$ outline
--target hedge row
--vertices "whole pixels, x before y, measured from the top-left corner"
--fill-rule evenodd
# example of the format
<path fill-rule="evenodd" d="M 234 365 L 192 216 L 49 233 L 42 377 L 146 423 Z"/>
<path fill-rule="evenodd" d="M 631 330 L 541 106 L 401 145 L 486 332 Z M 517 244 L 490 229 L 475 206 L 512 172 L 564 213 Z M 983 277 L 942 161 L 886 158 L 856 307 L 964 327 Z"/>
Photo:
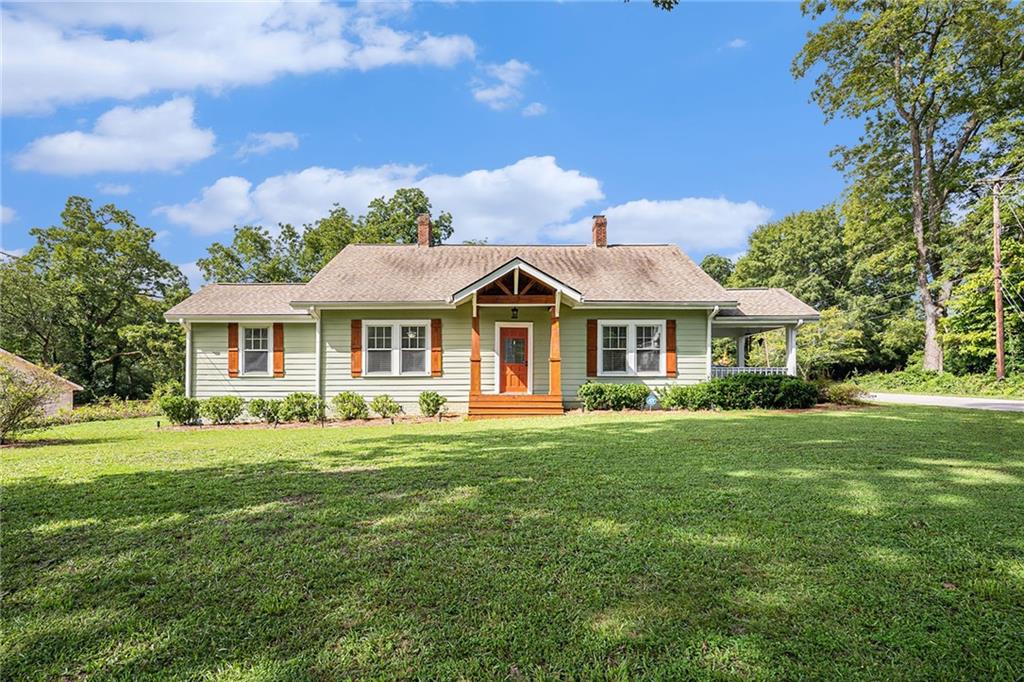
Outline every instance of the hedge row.
<path fill-rule="evenodd" d="M 674 385 L 654 390 L 659 404 L 664 409 L 708 410 L 808 408 L 816 404 L 822 391 L 818 386 L 798 378 L 788 376 L 747 374 L 714 379 L 696 385 Z M 579 388 L 577 394 L 585 410 L 606 410 L 643 409 L 651 390 L 645 384 L 612 384 L 587 382 Z"/>
<path fill-rule="evenodd" d="M 240 419 L 245 411 L 250 417 L 271 424 L 290 422 L 312 422 L 326 420 L 326 405 L 322 398 L 306 392 L 295 392 L 282 399 L 253 399 L 247 403 L 237 396 L 217 396 L 202 400 L 178 395 L 166 395 L 159 400 L 159 407 L 172 423 L 187 425 L 199 424 L 204 419 L 215 424 L 230 424 Z M 368 404 L 363 397 L 353 392 L 341 392 L 333 398 L 331 404 L 335 417 L 342 420 L 367 419 L 371 410 L 383 418 L 392 418 L 402 411 L 400 404 L 387 394 L 377 396 Z M 433 417 L 444 412 L 447 399 L 434 391 L 423 391 L 418 398 L 422 414 Z"/>

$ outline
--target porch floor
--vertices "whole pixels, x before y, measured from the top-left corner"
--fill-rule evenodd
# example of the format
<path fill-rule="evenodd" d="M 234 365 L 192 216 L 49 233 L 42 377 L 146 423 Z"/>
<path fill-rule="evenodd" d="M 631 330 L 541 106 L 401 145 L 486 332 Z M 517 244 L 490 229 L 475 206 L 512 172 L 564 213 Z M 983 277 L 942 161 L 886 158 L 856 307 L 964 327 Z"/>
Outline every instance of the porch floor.
<path fill-rule="evenodd" d="M 564 406 L 561 396 L 525 394 L 482 394 L 470 396 L 468 413 L 469 419 L 555 415 L 564 414 Z"/>

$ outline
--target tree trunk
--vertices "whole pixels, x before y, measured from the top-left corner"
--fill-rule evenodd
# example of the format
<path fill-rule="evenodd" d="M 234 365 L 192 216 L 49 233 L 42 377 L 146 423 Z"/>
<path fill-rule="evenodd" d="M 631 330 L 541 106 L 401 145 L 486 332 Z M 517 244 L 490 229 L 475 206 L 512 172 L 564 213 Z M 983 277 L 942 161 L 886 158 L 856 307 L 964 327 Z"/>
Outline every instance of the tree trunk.
<path fill-rule="evenodd" d="M 942 349 L 939 343 L 939 320 L 941 312 L 933 297 L 928 276 L 929 262 L 929 250 L 926 240 L 925 225 L 920 131 L 916 123 L 911 122 L 910 129 L 913 174 L 911 187 L 912 225 L 916 250 L 916 265 L 917 285 L 923 309 L 925 321 L 925 333 L 923 367 L 927 370 L 941 372 L 943 367 L 943 358 Z"/>

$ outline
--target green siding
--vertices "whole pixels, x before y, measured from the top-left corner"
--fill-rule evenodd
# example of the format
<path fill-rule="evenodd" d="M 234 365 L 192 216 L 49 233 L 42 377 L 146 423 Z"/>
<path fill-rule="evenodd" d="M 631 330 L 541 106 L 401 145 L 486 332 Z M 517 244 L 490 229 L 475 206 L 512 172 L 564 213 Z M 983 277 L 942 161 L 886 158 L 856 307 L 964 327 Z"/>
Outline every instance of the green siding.
<path fill-rule="evenodd" d="M 284 323 L 284 377 L 240 375 L 234 378 L 228 376 L 227 359 L 227 323 L 194 323 L 192 327 L 193 363 L 193 396 L 199 398 L 224 395 L 236 395 L 245 399 L 260 398 L 280 398 L 297 391 L 315 392 L 315 323 Z"/>

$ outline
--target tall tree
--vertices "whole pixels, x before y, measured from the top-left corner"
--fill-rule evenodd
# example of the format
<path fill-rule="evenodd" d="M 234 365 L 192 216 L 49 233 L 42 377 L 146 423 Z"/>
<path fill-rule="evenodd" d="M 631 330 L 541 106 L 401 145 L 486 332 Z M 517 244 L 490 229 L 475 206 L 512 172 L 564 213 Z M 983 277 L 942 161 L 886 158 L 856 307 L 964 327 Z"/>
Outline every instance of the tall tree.
<path fill-rule="evenodd" d="M 5 298 L 0 339 L 5 347 L 14 347 L 30 359 L 60 365 L 70 378 L 86 387 L 86 398 L 114 394 L 133 396 L 145 393 L 149 388 L 132 373 L 143 354 L 118 332 L 126 326 L 160 321 L 165 300 L 178 298 L 187 287 L 181 272 L 153 249 L 154 231 L 139 225 L 131 214 L 110 204 L 95 209 L 89 199 L 73 196 L 68 199 L 60 225 L 30 230 L 37 242 L 22 259 L 0 266 Z M 39 328 L 43 321 L 53 326 L 48 332 Z M 14 293 L 14 305 L 8 305 L 7 294 Z M 11 292 L 8 283 L 26 289 Z"/>
<path fill-rule="evenodd" d="M 303 279 L 307 280 L 313 276 L 347 245 L 357 240 L 358 223 L 345 208 L 335 204 L 327 216 L 310 225 L 305 225 L 302 237 L 302 246 L 300 258 L 300 267 Z"/>
<path fill-rule="evenodd" d="M 828 119 L 838 115 L 865 120 L 864 135 L 856 145 L 837 149 L 840 166 L 856 179 L 866 179 L 896 169 L 890 199 L 909 201 L 912 239 L 915 251 L 915 279 L 924 319 L 924 368 L 941 371 L 943 358 L 939 332 L 951 288 L 943 268 L 942 247 L 951 208 L 981 174 L 1007 171 L 1003 147 L 1019 138 L 1007 131 L 1024 113 L 1024 11 L 1019 4 L 1004 0 L 964 3 L 951 1 L 803 0 L 802 11 L 815 19 L 828 18 L 811 36 L 793 63 L 794 74 L 800 78 L 819 68 L 812 96 Z"/>
<path fill-rule="evenodd" d="M 734 271 L 734 263 L 726 257 L 713 253 L 705 256 L 700 263 L 700 268 L 720 284 L 725 285 Z"/>
<path fill-rule="evenodd" d="M 403 188 L 397 190 L 391 198 L 380 197 L 371 201 L 366 215 L 360 219 L 359 232 L 360 241 L 372 243 L 400 243 L 413 244 L 417 242 L 417 217 L 423 213 L 431 213 L 431 201 L 420 188 Z M 442 212 L 433 219 L 433 240 L 438 243 L 451 238 L 453 231 L 451 213 Z"/>
<path fill-rule="evenodd" d="M 295 282 L 304 281 L 300 266 L 302 250 L 302 240 L 295 228 L 287 224 L 281 224 L 277 236 L 262 226 L 236 226 L 231 243 L 227 245 L 217 242 L 208 246 L 208 257 L 197 259 L 196 263 L 207 282 Z"/>

